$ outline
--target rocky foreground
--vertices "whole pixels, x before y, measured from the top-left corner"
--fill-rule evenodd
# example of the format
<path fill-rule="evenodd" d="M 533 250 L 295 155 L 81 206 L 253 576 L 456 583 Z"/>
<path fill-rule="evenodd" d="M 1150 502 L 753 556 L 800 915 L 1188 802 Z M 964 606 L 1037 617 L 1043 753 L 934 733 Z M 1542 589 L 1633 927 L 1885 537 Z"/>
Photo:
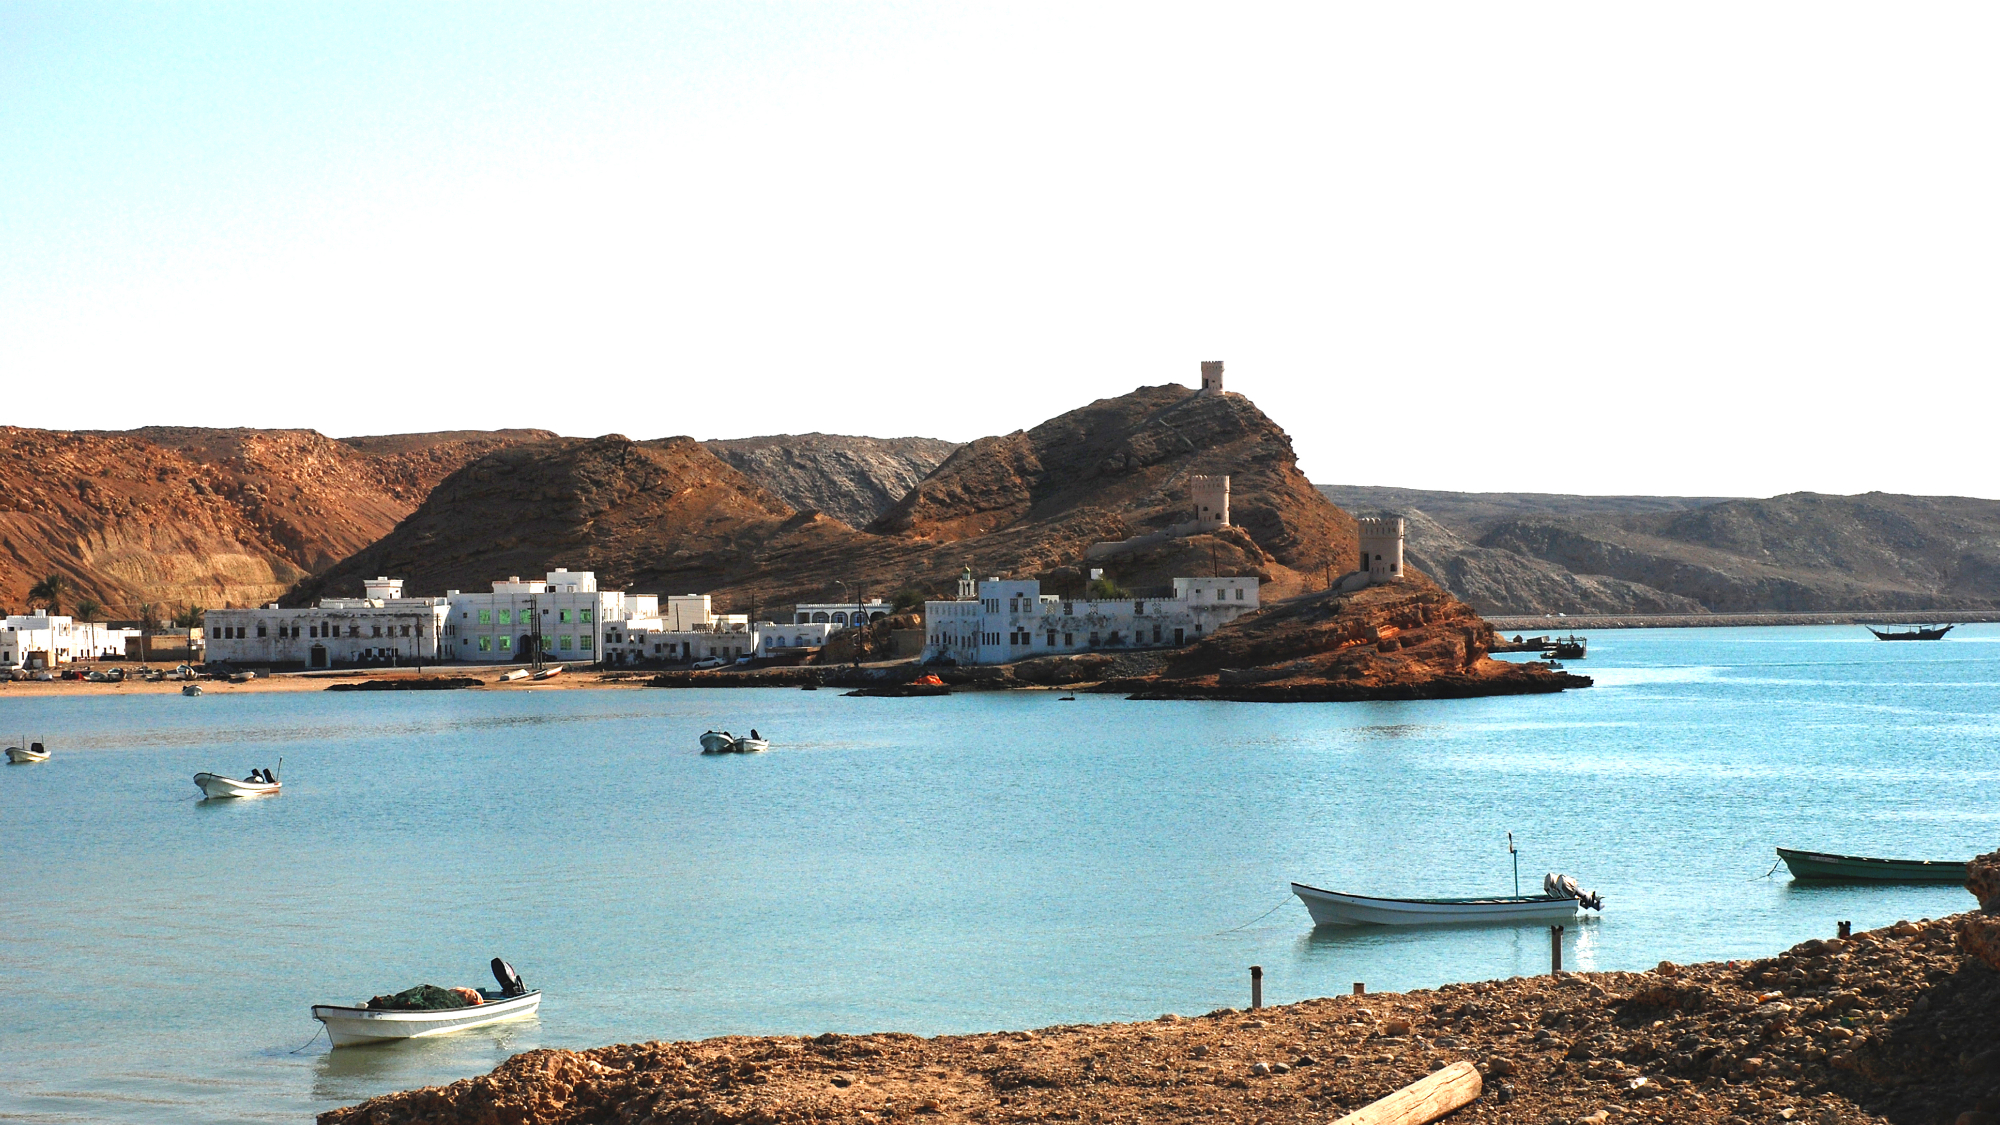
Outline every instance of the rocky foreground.
<path fill-rule="evenodd" d="M 1482 1097 L 1447 1118 L 1452 1122 L 1791 1122 L 1993 1125 L 2000 1122 L 2000 973 L 1960 951 L 1958 936 L 1978 915 L 1810 941 L 1764 960 L 1660 967 L 1647 973 L 1584 973 L 1454 985 L 1434 990 L 1321 999 L 1249 1012 L 1224 1009 L 1194 1018 L 1166 1015 L 1147 1022 L 929 1038 L 900 1034 L 749 1037 L 527 1052 L 482 1077 L 391 1095 L 320 1115 L 320 1125 L 717 1125 L 849 1121 L 1328 1122 L 1456 1060 L 1472 1060 L 1486 1078 Z"/>

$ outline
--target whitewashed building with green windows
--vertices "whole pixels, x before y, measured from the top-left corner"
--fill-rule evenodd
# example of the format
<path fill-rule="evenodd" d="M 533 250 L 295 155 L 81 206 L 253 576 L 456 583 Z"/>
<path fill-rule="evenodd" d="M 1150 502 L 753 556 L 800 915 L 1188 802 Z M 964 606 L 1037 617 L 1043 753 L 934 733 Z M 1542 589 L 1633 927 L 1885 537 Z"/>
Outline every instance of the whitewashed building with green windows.
<path fill-rule="evenodd" d="M 658 627 L 659 595 L 598 590 L 594 572 L 556 569 L 540 580 L 513 577 L 492 582 L 492 592 L 470 593 L 449 589 L 444 597 L 449 609 L 442 645 L 457 661 L 499 663 L 528 659 L 539 642 L 544 660 L 595 662 L 605 657 L 607 633 L 621 635 L 632 628 Z"/>

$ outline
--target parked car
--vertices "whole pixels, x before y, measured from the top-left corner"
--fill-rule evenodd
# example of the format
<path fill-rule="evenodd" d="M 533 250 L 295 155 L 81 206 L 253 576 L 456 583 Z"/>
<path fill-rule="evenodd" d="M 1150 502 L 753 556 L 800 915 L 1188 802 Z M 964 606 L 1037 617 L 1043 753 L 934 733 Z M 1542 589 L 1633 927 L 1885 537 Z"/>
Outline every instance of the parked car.
<path fill-rule="evenodd" d="M 695 670 L 701 670 L 724 667 L 726 662 L 720 657 L 709 657 L 695 662 L 691 668 Z"/>
<path fill-rule="evenodd" d="M 745 655 L 736 658 L 734 662 L 737 665 L 746 665 L 751 663 L 755 658 L 749 655 Z"/>

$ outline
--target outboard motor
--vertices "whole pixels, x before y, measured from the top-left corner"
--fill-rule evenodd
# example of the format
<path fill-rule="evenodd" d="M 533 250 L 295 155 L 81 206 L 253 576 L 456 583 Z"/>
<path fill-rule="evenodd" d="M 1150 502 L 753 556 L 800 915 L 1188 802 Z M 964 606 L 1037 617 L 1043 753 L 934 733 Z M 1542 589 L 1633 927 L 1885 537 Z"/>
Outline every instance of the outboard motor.
<path fill-rule="evenodd" d="M 1600 894 L 1583 892 L 1575 880 L 1565 874 L 1547 873 L 1544 880 L 1544 893 L 1550 897 L 1576 899 L 1582 907 L 1602 911 L 1602 902 Z"/>
<path fill-rule="evenodd" d="M 502 996 L 511 997 L 525 995 L 528 990 L 518 974 L 509 963 L 500 958 L 496 957 L 491 960 L 491 971 L 499 985 Z"/>

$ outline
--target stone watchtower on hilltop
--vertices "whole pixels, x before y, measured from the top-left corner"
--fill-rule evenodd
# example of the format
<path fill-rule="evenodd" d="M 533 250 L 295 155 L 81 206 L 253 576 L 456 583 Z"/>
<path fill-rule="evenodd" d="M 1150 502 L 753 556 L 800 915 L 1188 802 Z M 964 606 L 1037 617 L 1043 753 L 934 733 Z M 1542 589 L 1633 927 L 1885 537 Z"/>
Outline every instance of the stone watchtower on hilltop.
<path fill-rule="evenodd" d="M 1223 385 L 1224 361 L 1202 361 L 1200 365 L 1201 379 L 1201 388 L 1198 393 L 1202 395 L 1214 395 L 1223 393 Z"/>
<path fill-rule="evenodd" d="M 1370 585 L 1400 581 L 1402 577 L 1405 522 L 1401 517 L 1358 518 L 1360 557 L 1360 570 L 1366 572 Z"/>
<path fill-rule="evenodd" d="M 1230 477 L 1226 475 L 1217 476 L 1197 475 L 1190 478 L 1191 490 L 1195 508 L 1194 532 L 1212 532 L 1229 525 Z"/>

